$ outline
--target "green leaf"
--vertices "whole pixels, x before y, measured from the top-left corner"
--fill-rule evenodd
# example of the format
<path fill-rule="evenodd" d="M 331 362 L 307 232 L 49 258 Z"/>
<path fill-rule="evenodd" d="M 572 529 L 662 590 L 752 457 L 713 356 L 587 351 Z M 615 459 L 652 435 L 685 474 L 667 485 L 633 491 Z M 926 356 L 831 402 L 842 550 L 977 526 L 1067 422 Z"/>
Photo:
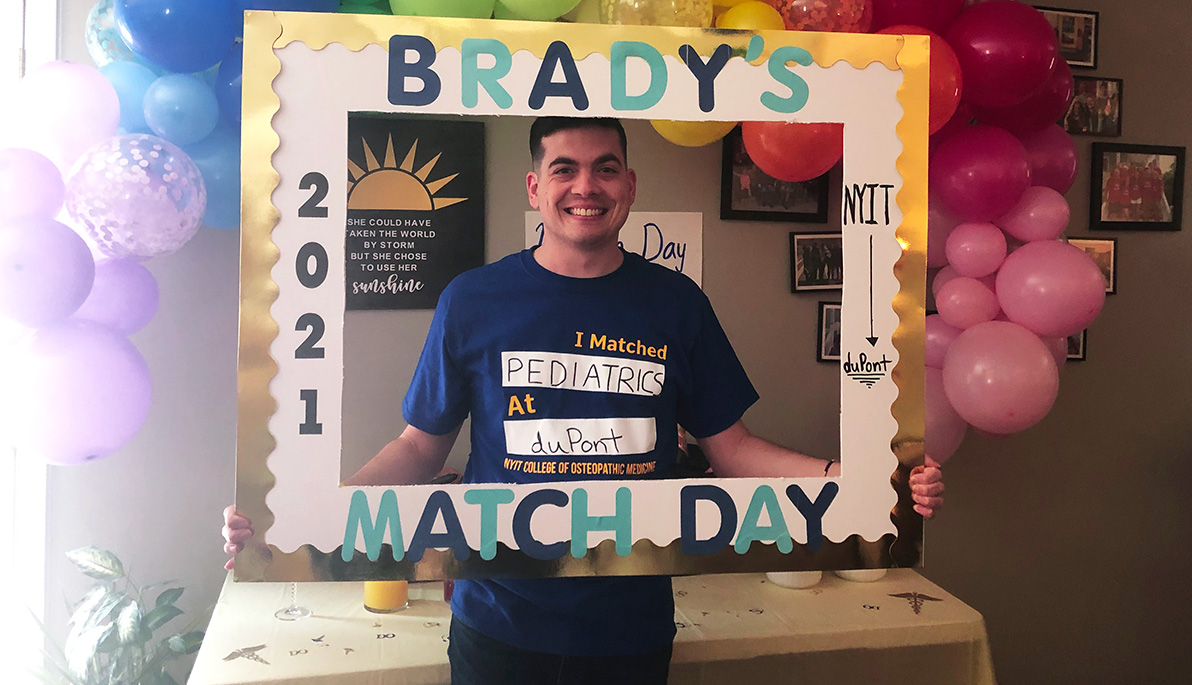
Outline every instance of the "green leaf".
<path fill-rule="evenodd" d="M 140 641 L 142 612 L 139 604 L 135 601 L 130 601 L 119 613 L 116 620 L 116 624 L 121 644 L 134 644 Z"/>
<path fill-rule="evenodd" d="M 111 623 L 99 626 L 95 626 L 84 631 L 72 643 L 69 639 L 66 648 L 68 670 L 77 677 L 85 680 L 92 661 L 95 657 L 98 645 L 114 630 L 115 626 Z"/>
<path fill-rule="evenodd" d="M 158 595 L 155 604 L 156 607 L 160 607 L 164 605 L 174 605 L 183 593 L 185 589 L 176 587 L 165 590 Z"/>
<path fill-rule="evenodd" d="M 184 612 L 172 604 L 159 604 L 145 616 L 144 623 L 150 633 Z"/>
<path fill-rule="evenodd" d="M 93 614 L 98 606 L 106 599 L 111 600 L 109 592 L 109 587 L 101 584 L 93 587 L 84 597 L 75 608 L 70 619 L 70 624 L 85 625 Z"/>
<path fill-rule="evenodd" d="M 153 685 L 178 685 L 177 681 L 167 672 L 163 670 L 156 678 Z"/>
<path fill-rule="evenodd" d="M 119 559 L 111 552 L 94 547 L 85 547 L 66 552 L 67 557 L 87 576 L 104 581 L 114 581 L 124 576 L 124 569 Z"/>
<path fill-rule="evenodd" d="M 190 632 L 177 634 L 170 637 L 167 642 L 170 649 L 174 653 L 183 655 L 193 653 L 197 651 L 201 645 L 204 637 L 203 631 L 192 631 Z"/>

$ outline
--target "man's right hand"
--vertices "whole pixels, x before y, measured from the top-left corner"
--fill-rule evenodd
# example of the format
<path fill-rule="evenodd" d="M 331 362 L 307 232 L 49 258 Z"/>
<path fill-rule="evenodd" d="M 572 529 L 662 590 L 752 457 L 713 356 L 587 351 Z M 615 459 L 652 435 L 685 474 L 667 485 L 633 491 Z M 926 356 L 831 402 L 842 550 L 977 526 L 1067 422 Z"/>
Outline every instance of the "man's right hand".
<path fill-rule="evenodd" d="M 234 505 L 229 505 L 223 512 L 224 522 L 222 533 L 225 540 L 224 551 L 230 555 L 235 555 L 243 549 L 244 543 L 250 539 L 254 533 L 251 522 L 249 519 L 237 513 Z M 229 559 L 225 565 L 225 569 L 231 570 L 234 566 L 234 559 Z"/>

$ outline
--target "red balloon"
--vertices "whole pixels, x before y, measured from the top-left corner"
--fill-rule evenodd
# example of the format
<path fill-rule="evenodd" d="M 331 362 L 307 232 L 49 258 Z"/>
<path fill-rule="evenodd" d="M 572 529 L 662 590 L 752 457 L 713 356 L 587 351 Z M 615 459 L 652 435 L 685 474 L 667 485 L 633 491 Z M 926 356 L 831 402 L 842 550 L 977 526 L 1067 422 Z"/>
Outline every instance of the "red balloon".
<path fill-rule="evenodd" d="M 946 207 L 960 218 L 970 221 L 987 222 L 1004 214 L 1014 207 L 1030 184 L 1029 170 L 1023 145 L 1011 134 L 999 128 L 987 126 L 974 126 L 957 133 L 941 142 L 934 155 L 930 158 L 929 173 L 930 190 L 938 194 Z"/>
<path fill-rule="evenodd" d="M 1070 189 L 1076 177 L 1078 169 L 1078 158 L 1073 138 L 1056 123 L 1037 131 L 1020 137 L 1025 150 L 1032 185 L 1049 187 L 1062 194 Z"/>
<path fill-rule="evenodd" d="M 964 0 L 873 0 L 873 28 L 876 32 L 893 25 L 906 24 L 920 26 L 938 33 L 943 33 L 965 5 Z"/>
<path fill-rule="evenodd" d="M 943 140 L 955 133 L 966 129 L 974 124 L 974 116 L 972 106 L 962 99 L 959 103 L 954 114 L 942 128 L 931 135 L 929 141 L 929 155 L 934 155 L 935 151 Z"/>
<path fill-rule="evenodd" d="M 941 36 L 923 27 L 910 25 L 894 25 L 876 32 L 882 34 L 897 34 L 928 35 L 930 40 L 929 133 L 935 133 L 949 123 L 959 104 L 962 90 L 962 78 L 960 66 L 953 51 Z"/>
<path fill-rule="evenodd" d="M 998 126 L 1018 135 L 1027 134 L 1039 130 L 1055 123 L 1066 113 L 1074 91 L 1074 80 L 1069 66 L 1064 60 L 1058 59 L 1042 87 L 1020 104 L 1002 108 L 974 107 L 975 114 L 980 123 Z"/>
<path fill-rule="evenodd" d="M 872 26 L 872 7 L 871 0 L 764 0 L 781 14 L 786 30 L 868 33 Z"/>
<path fill-rule="evenodd" d="M 756 166 L 768 175 L 780 180 L 796 182 L 813 179 L 827 172 L 841 159 L 843 152 L 843 125 L 834 123 L 809 124 L 776 122 L 742 122 L 742 138 L 747 153 Z"/>
<path fill-rule="evenodd" d="M 975 105 L 987 107 L 1009 107 L 1023 102 L 1042 86 L 1047 79 L 1058 56 L 1058 48 L 1054 32 L 1050 24 L 1038 10 L 1014 0 L 993 0 L 970 7 L 961 13 L 947 30 L 945 37 L 956 53 L 964 74 L 966 99 Z"/>

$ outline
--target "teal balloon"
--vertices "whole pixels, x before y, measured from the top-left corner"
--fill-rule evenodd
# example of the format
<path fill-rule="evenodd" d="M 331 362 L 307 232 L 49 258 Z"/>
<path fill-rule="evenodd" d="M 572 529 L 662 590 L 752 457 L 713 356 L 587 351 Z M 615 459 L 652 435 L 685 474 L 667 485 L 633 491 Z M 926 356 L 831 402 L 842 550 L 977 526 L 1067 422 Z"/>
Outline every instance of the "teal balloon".
<path fill-rule="evenodd" d="M 220 108 L 215 93 L 201 78 L 187 74 L 168 74 L 155 80 L 146 93 L 144 99 L 144 117 L 151 130 L 157 135 L 181 147 L 205 139 L 214 129 L 219 119 Z"/>
<path fill-rule="evenodd" d="M 495 16 L 499 19 L 503 18 L 545 21 L 552 21 L 569 12 L 579 4 L 579 0 L 497 0 L 496 7 L 499 13 Z M 499 15 L 507 12 L 507 17 Z"/>
<path fill-rule="evenodd" d="M 495 0 L 389 0 L 390 6 L 394 15 L 433 17 L 492 18 Z"/>
<path fill-rule="evenodd" d="M 202 222 L 205 226 L 221 229 L 237 229 L 240 225 L 240 133 L 238 128 L 222 122 L 207 138 L 195 144 L 186 146 L 184 150 L 199 169 L 207 192 L 207 203 Z"/>
<path fill-rule="evenodd" d="M 144 110 L 145 93 L 157 78 L 156 74 L 146 66 L 135 62 L 120 61 L 110 63 L 100 68 L 100 72 L 112 85 L 116 91 L 120 105 L 120 121 L 119 128 L 121 133 L 149 133 L 150 129 L 145 119 Z"/>

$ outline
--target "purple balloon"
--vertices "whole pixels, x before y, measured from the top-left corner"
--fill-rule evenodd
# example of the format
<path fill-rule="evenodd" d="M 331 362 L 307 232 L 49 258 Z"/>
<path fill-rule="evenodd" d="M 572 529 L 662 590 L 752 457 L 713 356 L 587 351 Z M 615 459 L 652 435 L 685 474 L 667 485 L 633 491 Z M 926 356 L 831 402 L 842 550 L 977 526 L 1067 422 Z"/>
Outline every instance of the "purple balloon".
<path fill-rule="evenodd" d="M 1043 186 L 1033 186 L 1024 193 L 1022 198 L 1016 206 L 1006 214 L 996 220 L 997 225 L 1001 227 L 1006 233 L 1023 242 L 1029 242 L 1056 239 L 1067 227 L 1070 214 L 1068 203 L 1060 193 L 1049 187 Z"/>
<path fill-rule="evenodd" d="M 931 368 L 942 369 L 947 349 L 960 333 L 961 329 L 952 326 L 945 322 L 939 314 L 932 314 L 925 317 L 925 366 Z"/>
<path fill-rule="evenodd" d="M 945 266 L 948 262 L 945 250 L 946 242 L 950 233 L 960 222 L 937 198 L 935 194 L 931 194 L 929 201 L 928 228 L 927 265 L 931 269 Z"/>
<path fill-rule="evenodd" d="M 126 444 L 139 430 L 148 414 L 151 397 L 151 382 L 147 365 L 135 347 L 121 335 L 90 322 L 70 321 L 37 331 L 15 365 L 14 394 L 21 399 L 11 409 L 13 443 L 18 453 L 39 457 L 52 464 L 78 464 L 108 456 Z"/>
<path fill-rule="evenodd" d="M 1017 135 L 1029 134 L 1054 124 L 1066 113 L 1074 91 L 1074 79 L 1070 68 L 1065 60 L 1059 59 L 1055 63 L 1044 85 L 1023 102 L 1010 107 L 974 107 L 975 115 L 980 123 L 1001 127 Z"/>
<path fill-rule="evenodd" d="M 68 227 L 51 219 L 39 218 L 21 218 L 0 229 L 0 314 L 27 326 L 38 327 L 62 320 L 79 308 L 92 288 L 95 268 L 91 252 L 83 239 Z"/>
<path fill-rule="evenodd" d="M 929 177 L 931 191 L 937 194 L 948 209 L 962 219 L 969 221 L 990 221 L 1010 210 L 1018 201 L 1030 184 L 1029 170 L 1023 145 L 1012 134 L 993 126 L 974 126 L 959 131 L 941 142 L 930 162 Z"/>
<path fill-rule="evenodd" d="M 1058 57 L 1058 46 L 1052 26 L 1038 10 L 1013 0 L 994 0 L 965 9 L 950 26 L 945 35 L 961 65 L 964 82 L 964 98 L 975 105 L 986 107 L 1007 107 L 1024 102 L 1045 83 Z"/>
<path fill-rule="evenodd" d="M 1084 330 L 1100 312 L 1105 300 L 1105 282 L 1101 270 L 1082 250 L 1061 241 L 1040 241 L 1026 244 L 1008 257 L 997 274 L 996 289 L 999 304 L 1010 320 L 1043 337 L 1066 337 Z"/>
<path fill-rule="evenodd" d="M 1062 194 L 1070 189 L 1076 177 L 1078 169 L 1078 158 L 1073 138 L 1058 125 L 1053 124 L 1033 133 L 1021 137 L 1030 173 L 1030 181 L 1032 185 L 1049 187 Z"/>
<path fill-rule="evenodd" d="M 71 169 L 74 163 L 85 150 L 116 133 L 120 117 L 119 99 L 114 88 L 99 71 L 89 66 L 62 61 L 45 63 L 32 70 L 17 84 L 12 102 L 5 107 L 12 115 L 12 130 L 23 147 L 34 149 L 53 161 L 64 174 Z"/>
<path fill-rule="evenodd" d="M 146 267 L 134 261 L 123 259 L 101 260 L 95 267 L 95 280 L 90 294 L 74 315 L 74 319 L 90 321 L 104 326 L 127 336 L 141 329 L 155 316 L 159 301 L 158 283 Z"/>
<path fill-rule="evenodd" d="M 65 191 L 65 185 L 58 169 L 53 162 L 40 153 L 25 148 L 9 148 L 0 151 L 0 218 L 26 217 L 54 218 L 62 208 Z"/>
<path fill-rule="evenodd" d="M 75 223 L 86 231 L 102 253 L 110 257 L 142 260 L 174 252 L 192 238 L 200 226 L 206 207 L 206 190 L 198 167 L 181 149 L 162 139 L 144 133 L 114 137 L 87 151 L 75 172 L 67 182 L 66 207 Z"/>
<path fill-rule="evenodd" d="M 946 323 L 960 329 L 966 329 L 977 324 L 993 320 L 999 310 L 998 300 L 993 290 L 979 280 L 972 278 L 959 276 L 950 280 L 941 287 L 936 298 L 936 305 L 940 315 Z"/>
<path fill-rule="evenodd" d="M 1006 256 L 1006 237 L 997 226 L 989 223 L 963 223 L 956 227 L 947 238 L 946 253 L 949 264 L 961 275 L 973 278 L 979 278 L 994 273 Z"/>
<path fill-rule="evenodd" d="M 942 371 L 935 368 L 925 368 L 925 399 L 924 403 L 925 453 L 941 464 L 945 463 L 955 452 L 965 437 L 968 425 L 953 408 L 947 399 L 943 383 Z"/>
<path fill-rule="evenodd" d="M 960 334 L 949 349 L 943 371 L 944 388 L 951 405 L 964 420 L 976 428 L 993 433 L 1008 434 L 1020 431 L 1038 422 L 1049 411 L 1057 396 L 1059 383 L 1057 367 L 1045 344 L 1033 333 L 1014 323 L 992 321 L 976 325 Z"/>

